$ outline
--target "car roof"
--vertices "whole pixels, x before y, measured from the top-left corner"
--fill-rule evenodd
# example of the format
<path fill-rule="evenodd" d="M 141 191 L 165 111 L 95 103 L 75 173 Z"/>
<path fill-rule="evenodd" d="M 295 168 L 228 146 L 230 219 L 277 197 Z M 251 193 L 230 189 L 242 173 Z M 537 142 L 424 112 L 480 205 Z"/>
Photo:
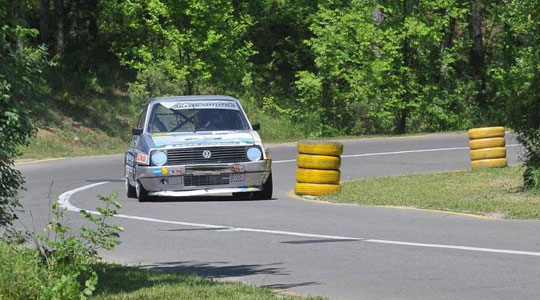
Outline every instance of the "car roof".
<path fill-rule="evenodd" d="M 214 100 L 237 101 L 239 100 L 235 98 L 230 96 L 220 95 L 192 95 L 188 96 L 181 96 L 161 97 L 153 98 L 148 101 L 148 104 L 173 101 L 206 101 L 210 100 L 210 101 Z"/>

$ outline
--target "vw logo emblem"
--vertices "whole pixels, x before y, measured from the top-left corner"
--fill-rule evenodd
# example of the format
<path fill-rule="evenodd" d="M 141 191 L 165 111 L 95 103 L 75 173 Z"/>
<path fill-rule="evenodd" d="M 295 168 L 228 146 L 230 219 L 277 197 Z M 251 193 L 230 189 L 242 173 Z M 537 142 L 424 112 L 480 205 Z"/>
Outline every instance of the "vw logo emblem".
<path fill-rule="evenodd" d="M 205 150 L 202 152 L 202 156 L 206 159 L 210 159 L 212 155 L 211 151 L 209 150 Z"/>

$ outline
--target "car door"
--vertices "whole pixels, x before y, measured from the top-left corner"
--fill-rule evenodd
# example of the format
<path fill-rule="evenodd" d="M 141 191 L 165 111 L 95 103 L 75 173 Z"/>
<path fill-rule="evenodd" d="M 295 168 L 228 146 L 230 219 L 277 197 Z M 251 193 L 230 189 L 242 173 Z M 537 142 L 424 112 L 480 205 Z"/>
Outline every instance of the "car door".
<path fill-rule="evenodd" d="M 125 176 L 134 179 L 135 177 L 135 150 L 140 137 L 140 135 L 133 135 L 130 145 L 130 149 L 126 152 L 125 159 Z M 144 124 L 145 124 L 148 105 L 146 105 L 140 115 L 137 123 L 136 128 L 144 128 Z"/>

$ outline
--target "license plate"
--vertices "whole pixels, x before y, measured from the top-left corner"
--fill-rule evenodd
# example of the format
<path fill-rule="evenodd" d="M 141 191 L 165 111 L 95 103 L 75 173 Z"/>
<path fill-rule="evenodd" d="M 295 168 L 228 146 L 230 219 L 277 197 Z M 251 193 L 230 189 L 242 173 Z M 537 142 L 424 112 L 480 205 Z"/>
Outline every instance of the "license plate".
<path fill-rule="evenodd" d="M 245 181 L 245 178 L 246 174 L 231 174 L 230 177 L 230 182 L 240 182 Z"/>

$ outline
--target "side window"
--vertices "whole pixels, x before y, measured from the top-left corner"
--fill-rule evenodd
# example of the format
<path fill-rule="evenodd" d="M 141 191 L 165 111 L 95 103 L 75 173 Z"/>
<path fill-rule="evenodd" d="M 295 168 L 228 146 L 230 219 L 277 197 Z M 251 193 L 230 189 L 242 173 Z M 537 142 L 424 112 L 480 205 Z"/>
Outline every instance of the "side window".
<path fill-rule="evenodd" d="M 149 106 L 146 106 L 142 112 L 140 116 L 139 120 L 137 124 L 137 128 L 144 128 L 145 120 L 147 111 L 147 107 Z"/>

